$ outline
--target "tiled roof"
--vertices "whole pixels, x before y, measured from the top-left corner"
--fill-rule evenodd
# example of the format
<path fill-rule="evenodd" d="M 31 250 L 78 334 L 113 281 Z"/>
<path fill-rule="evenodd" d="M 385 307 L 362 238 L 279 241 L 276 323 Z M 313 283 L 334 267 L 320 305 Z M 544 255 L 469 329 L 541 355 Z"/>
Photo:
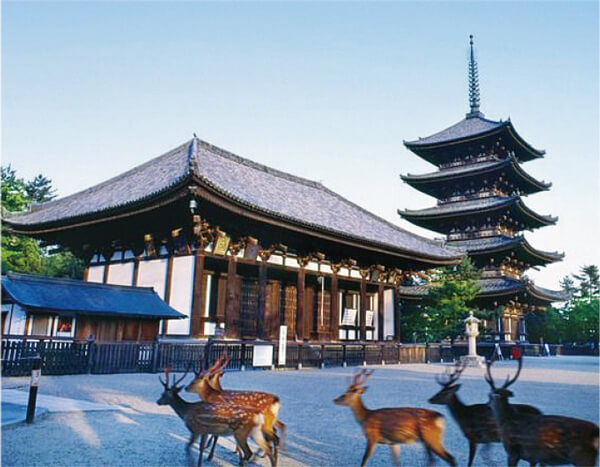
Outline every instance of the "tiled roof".
<path fill-rule="evenodd" d="M 152 288 L 109 285 L 83 281 L 8 273 L 8 275 L 2 277 L 2 291 L 20 305 L 26 308 L 36 310 L 61 312 L 70 314 L 103 315 L 144 318 L 184 318 L 185 316 L 172 308 L 157 295 Z"/>
<path fill-rule="evenodd" d="M 536 296 L 540 300 L 549 302 L 558 301 L 565 301 L 569 297 L 562 291 L 555 291 L 536 286 L 533 282 L 527 279 L 521 280 L 512 279 L 507 277 L 498 277 L 496 278 L 484 278 L 477 281 L 480 287 L 479 295 L 485 295 L 489 296 L 510 294 L 526 291 Z M 400 292 L 401 296 L 417 299 L 426 295 L 429 285 L 425 285 L 409 286 L 400 286 Z"/>
<path fill-rule="evenodd" d="M 285 173 L 245 159 L 198 139 L 194 139 L 165 154 L 110 180 L 73 195 L 38 206 L 33 212 L 10 218 L 7 223 L 16 226 L 25 226 L 67 220 L 88 215 L 93 215 L 151 198 L 176 186 L 190 182 L 193 175 L 202 182 L 220 192 L 225 196 L 252 209 L 296 223 L 396 249 L 444 259 L 456 259 L 460 256 L 456 251 L 445 248 L 439 243 L 408 232 L 360 207 L 328 189 L 321 184 Z"/>
<path fill-rule="evenodd" d="M 497 161 L 488 161 L 442 169 L 438 171 L 417 175 L 409 174 L 401 176 L 404 180 L 427 180 L 437 178 L 445 178 L 454 175 L 467 175 L 471 172 L 476 172 L 487 169 L 490 169 L 503 166 L 509 164 L 508 160 L 501 160 Z"/>
<path fill-rule="evenodd" d="M 33 225 L 47 223 L 65 219 L 70 219 L 123 207 L 146 200 L 168 190 L 186 179 L 189 173 L 188 154 L 190 144 L 188 142 L 160 156 L 117 176 L 79 192 L 71 195 L 34 206 L 30 212 L 22 214 L 18 213 L 6 220 L 8 224 L 21 225 Z"/>
<path fill-rule="evenodd" d="M 504 197 L 498 196 L 496 197 L 488 197 L 465 201 L 449 203 L 439 205 L 428 208 L 417 210 L 409 210 L 399 211 L 402 215 L 406 215 L 411 217 L 424 216 L 429 216 L 476 211 L 493 208 L 497 208 L 505 205 L 509 205 L 513 203 L 517 197 L 513 196 Z"/>
<path fill-rule="evenodd" d="M 497 278 L 488 278 L 477 280 L 481 288 L 479 294 L 507 293 L 508 292 L 519 291 L 525 286 L 524 283 L 516 280 L 503 277 Z M 424 284 L 425 285 L 409 286 L 400 286 L 400 294 L 414 297 L 425 296 L 430 285 Z"/>
<path fill-rule="evenodd" d="M 549 225 L 557 221 L 556 217 L 549 216 L 536 213 L 527 207 L 523 202 L 519 196 L 495 196 L 466 201 L 447 203 L 419 210 L 411 210 L 397 211 L 400 215 L 408 219 L 429 218 L 437 216 L 465 215 L 471 213 L 480 213 L 508 206 L 513 206 L 519 214 L 532 221 L 534 226 Z"/>
<path fill-rule="evenodd" d="M 483 252 L 493 250 L 499 250 L 512 248 L 520 246 L 532 254 L 554 260 L 561 260 L 565 255 L 557 252 L 549 252 L 536 249 L 531 246 L 523 236 L 508 237 L 506 236 L 491 237 L 456 241 L 448 242 L 448 246 L 455 247 L 465 250 L 471 253 L 478 252 Z"/>
<path fill-rule="evenodd" d="M 484 134 L 506 125 L 508 122 L 501 122 L 490 120 L 480 117 L 466 118 L 451 126 L 441 131 L 427 137 L 421 138 L 417 140 L 404 142 L 408 146 L 419 146 L 453 141 L 473 136 Z"/>

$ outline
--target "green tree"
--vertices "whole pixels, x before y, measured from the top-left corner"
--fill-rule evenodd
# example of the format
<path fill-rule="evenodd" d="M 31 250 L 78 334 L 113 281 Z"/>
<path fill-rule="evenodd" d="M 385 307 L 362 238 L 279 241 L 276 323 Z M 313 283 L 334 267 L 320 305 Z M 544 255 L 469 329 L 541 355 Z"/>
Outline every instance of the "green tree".
<path fill-rule="evenodd" d="M 579 274 L 572 274 L 572 277 L 578 282 L 577 286 L 571 289 L 571 299 L 562 307 L 562 312 L 564 319 L 564 336 L 565 342 L 573 342 L 582 343 L 593 342 L 598 343 L 599 337 L 600 281 L 598 267 L 594 265 L 585 265 L 580 268 Z"/>
<path fill-rule="evenodd" d="M 56 190 L 53 189 L 51 180 L 40 174 L 30 181 L 25 184 L 25 189 L 28 196 L 31 201 L 39 203 L 50 201 L 56 197 Z"/>
<path fill-rule="evenodd" d="M 3 274 L 10 271 L 59 277 L 81 278 L 83 274 L 83 262 L 68 251 L 63 251 L 53 254 L 45 254 L 40 246 L 40 242 L 32 238 L 14 234 L 4 231 L 1 240 L 2 259 L 1 266 Z M 49 200 L 55 197 L 55 191 L 52 187 L 50 180 L 40 175 L 30 182 L 25 181 L 17 176 L 15 170 L 9 166 L 1 168 L 1 199 L 2 215 L 26 211 L 33 202 L 41 202 Z"/>
<path fill-rule="evenodd" d="M 443 269 L 440 275 L 430 284 L 424 307 L 425 317 L 431 329 L 430 334 L 435 339 L 449 337 L 452 341 L 464 332 L 464 320 L 472 310 L 475 314 L 478 310 L 473 305 L 474 300 L 481 289 L 477 281 L 481 273 L 466 256 L 457 267 Z"/>

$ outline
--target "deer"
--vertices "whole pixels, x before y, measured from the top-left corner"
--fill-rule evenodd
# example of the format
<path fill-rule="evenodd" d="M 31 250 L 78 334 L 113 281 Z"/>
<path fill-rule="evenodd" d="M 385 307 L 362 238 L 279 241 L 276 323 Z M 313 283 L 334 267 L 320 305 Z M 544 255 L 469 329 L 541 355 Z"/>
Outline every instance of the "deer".
<path fill-rule="evenodd" d="M 367 439 L 367 446 L 361 463 L 361 467 L 365 466 L 374 449 L 377 444 L 387 444 L 391 446 L 393 460 L 396 465 L 400 465 L 400 445 L 419 441 L 423 443 L 426 449 L 430 465 L 433 461 L 432 451 L 452 466 L 457 466 L 454 457 L 445 450 L 442 444 L 443 433 L 445 424 L 443 415 L 436 411 L 418 408 L 383 408 L 375 410 L 367 409 L 362 400 L 362 396 L 367 388 L 364 384 L 373 372 L 364 369 L 354 375 L 352 381 L 345 393 L 333 400 L 336 405 L 349 406 L 352 410 L 356 419 L 361 426 Z"/>
<path fill-rule="evenodd" d="M 529 461 L 532 466 L 538 464 L 545 465 L 572 464 L 579 467 L 596 465 L 598 456 L 599 438 L 599 427 L 592 422 L 564 416 L 536 414 L 524 414 L 515 410 L 513 405 L 509 403 L 509 398 L 515 395 L 508 388 L 518 380 L 522 367 L 522 356 L 518 361 L 518 368 L 514 377 L 507 376 L 505 383 L 500 388 L 496 387 L 491 372 L 492 360 L 486 361 L 486 370 L 485 379 L 490 387 L 491 405 L 504 447 L 507 453 L 509 466 L 516 466 L 520 459 Z"/>
<path fill-rule="evenodd" d="M 280 439 L 276 432 L 275 427 L 281 429 L 283 436 L 285 433 L 285 424 L 278 420 L 278 415 L 281 405 L 279 398 L 275 395 L 263 392 L 253 391 L 244 391 L 222 390 L 215 389 L 210 383 L 215 374 L 219 374 L 227 364 L 229 357 L 222 355 L 208 371 L 204 372 L 194 369 L 195 377 L 190 384 L 187 385 L 186 391 L 196 393 L 203 400 L 209 402 L 216 402 L 229 403 L 247 407 L 251 407 L 259 410 L 264 417 L 263 433 L 265 438 L 273 444 L 273 454 L 275 461 L 277 461 L 280 443 Z M 216 446 L 217 438 L 214 438 L 211 450 L 207 459 L 212 459 Z"/>
<path fill-rule="evenodd" d="M 456 383 L 466 366 L 458 362 L 451 374 L 444 373 L 445 377 L 435 377 L 437 383 L 443 388 L 429 399 L 429 403 L 447 406 L 452 416 L 469 442 L 469 454 L 468 467 L 471 467 L 476 454 L 478 444 L 483 444 L 501 442 L 500 434 L 497 428 L 493 412 L 489 403 L 467 405 L 462 402 L 456 394 L 462 385 Z M 522 404 L 513 404 L 514 410 L 521 413 L 542 414 L 537 408 Z"/>
<path fill-rule="evenodd" d="M 262 433 L 264 417 L 259 410 L 248 407 L 243 407 L 229 403 L 210 403 L 203 401 L 192 403 L 183 399 L 179 394 L 183 387 L 178 384 L 186 377 L 187 372 L 176 381 L 173 375 L 173 382 L 169 387 L 169 369 L 165 369 L 165 381 L 159 376 L 159 380 L 164 389 L 157 402 L 158 405 L 169 405 L 184 422 L 191 434 L 189 441 L 186 445 L 186 452 L 189 458 L 191 448 L 200 436 L 199 453 L 198 467 L 202 467 L 202 459 L 208 435 L 219 436 L 234 436 L 238 448 L 241 452 L 240 465 L 244 465 L 251 459 L 253 454 L 248 445 L 247 439 L 250 435 L 269 458 L 272 467 L 276 466 L 272 451 Z"/>

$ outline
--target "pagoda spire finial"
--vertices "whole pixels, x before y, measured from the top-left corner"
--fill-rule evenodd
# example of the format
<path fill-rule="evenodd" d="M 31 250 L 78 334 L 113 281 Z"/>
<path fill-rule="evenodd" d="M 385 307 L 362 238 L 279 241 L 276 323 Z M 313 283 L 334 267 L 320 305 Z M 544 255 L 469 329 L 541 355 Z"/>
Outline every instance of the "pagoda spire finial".
<path fill-rule="evenodd" d="M 470 112 L 465 116 L 468 118 L 477 117 L 481 117 L 484 115 L 479 111 L 480 101 L 479 81 L 477 61 L 476 62 L 473 46 L 473 35 L 470 35 L 470 45 L 469 74 L 468 78 L 469 84 L 469 96 Z"/>

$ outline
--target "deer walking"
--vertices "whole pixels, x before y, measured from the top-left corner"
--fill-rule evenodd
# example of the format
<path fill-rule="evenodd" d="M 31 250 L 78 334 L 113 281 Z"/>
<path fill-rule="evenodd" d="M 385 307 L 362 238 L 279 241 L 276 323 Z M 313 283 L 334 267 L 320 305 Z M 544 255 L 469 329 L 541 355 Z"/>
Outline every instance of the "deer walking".
<path fill-rule="evenodd" d="M 363 370 L 355 375 L 352 382 L 345 393 L 334 400 L 334 404 L 350 406 L 367 439 L 367 446 L 361 463 L 361 467 L 365 466 L 374 449 L 376 444 L 387 444 L 391 446 L 394 463 L 400 466 L 400 445 L 420 441 L 425 445 L 430 464 L 434 461 L 432 451 L 452 466 L 456 465 L 455 458 L 445 450 L 442 444 L 444 428 L 444 418 L 440 413 L 431 410 L 415 408 L 386 408 L 371 410 L 364 406 L 361 395 L 368 389 L 364 384 L 374 371 Z"/>
<path fill-rule="evenodd" d="M 250 407 L 258 410 L 264 416 L 263 434 L 267 441 L 273 444 L 273 455 L 276 463 L 277 462 L 280 440 L 275 428 L 279 428 L 285 434 L 285 424 L 278 420 L 278 414 L 281 406 L 279 398 L 275 395 L 263 392 L 253 391 L 239 391 L 216 389 L 210 383 L 216 374 L 220 376 L 223 369 L 227 364 L 228 358 L 224 356 L 224 360 L 220 358 L 207 372 L 195 371 L 195 379 L 186 387 L 186 391 L 197 393 L 202 400 L 214 403 L 228 403 L 246 407 Z M 216 445 L 217 439 L 215 438 L 207 460 L 212 459 Z M 218 387 L 221 387 L 217 378 L 217 380 Z"/>
<path fill-rule="evenodd" d="M 463 434 L 467 438 L 469 445 L 469 455 L 468 466 L 471 467 L 476 454 L 478 444 L 501 442 L 500 433 L 497 428 L 496 423 L 492 409 L 488 403 L 468 405 L 464 404 L 456 394 L 462 385 L 456 383 L 465 369 L 464 365 L 457 364 L 452 373 L 445 373 L 445 378 L 436 376 L 437 383 L 441 385 L 442 389 L 428 400 L 431 404 L 447 405 L 452 416 L 459 426 Z M 528 405 L 516 404 L 512 406 L 514 410 L 520 413 L 541 414 L 540 410 Z"/>
<path fill-rule="evenodd" d="M 549 465 L 571 464 L 581 467 L 595 466 L 597 462 L 599 442 L 599 427 L 595 424 L 588 421 L 563 416 L 523 414 L 515 410 L 513 405 L 507 400 L 515 394 L 508 389 L 518 378 L 522 368 L 522 357 L 518 361 L 518 370 L 513 378 L 507 377 L 502 387 L 496 388 L 491 372 L 492 360 L 486 362 L 486 372 L 485 379 L 490 387 L 491 405 L 504 447 L 508 455 L 508 466 L 516 466 L 520 459 L 529 461 L 532 466 L 538 464 Z"/>
<path fill-rule="evenodd" d="M 160 397 L 156 402 L 160 405 L 169 405 L 184 422 L 191 434 L 190 439 L 186 446 L 186 451 L 189 457 L 191 448 L 200 436 L 200 451 L 198 466 L 202 466 L 203 453 L 208 435 L 226 436 L 233 435 L 237 445 L 241 452 L 240 465 L 244 465 L 253 456 L 246 439 L 251 436 L 262 450 L 268 455 L 272 467 L 276 465 L 272 452 L 262 433 L 262 427 L 264 423 L 264 417 L 259 410 L 247 407 L 242 407 L 228 403 L 209 403 L 204 401 L 192 403 L 186 401 L 178 395 L 184 386 L 177 386 L 185 377 L 187 372 L 176 381 L 173 376 L 173 384 L 169 387 L 169 371 L 165 370 L 166 380 L 159 379 L 164 389 Z"/>

